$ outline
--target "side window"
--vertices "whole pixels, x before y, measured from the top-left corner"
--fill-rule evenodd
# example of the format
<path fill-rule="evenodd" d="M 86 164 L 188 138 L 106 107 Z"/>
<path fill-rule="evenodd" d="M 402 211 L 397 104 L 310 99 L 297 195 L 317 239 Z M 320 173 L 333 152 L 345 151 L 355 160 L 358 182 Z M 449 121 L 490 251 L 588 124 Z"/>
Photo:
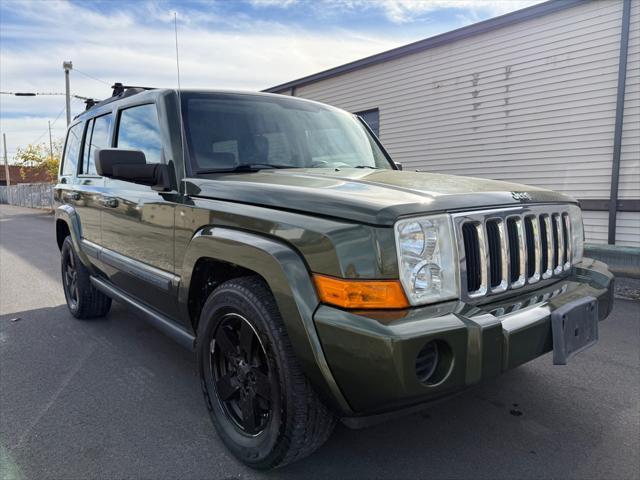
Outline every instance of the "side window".
<path fill-rule="evenodd" d="M 375 134 L 375 135 L 379 137 L 379 128 L 380 124 L 379 119 L 379 111 L 376 107 L 376 109 L 366 110 L 368 111 L 357 112 L 354 114 L 361 117 L 369 127 Z"/>
<path fill-rule="evenodd" d="M 69 129 L 66 140 L 63 160 L 62 175 L 74 175 L 77 171 L 77 166 L 82 137 L 83 123 L 78 123 Z"/>
<path fill-rule="evenodd" d="M 155 105 L 150 104 L 126 108 L 120 112 L 116 147 L 124 149 L 134 149 L 141 150 L 145 153 L 146 163 L 162 163 L 161 154 L 161 140 L 158 119 Z"/>
<path fill-rule="evenodd" d="M 91 120 L 88 125 L 85 137 L 85 143 L 83 155 L 83 165 L 82 172 L 91 175 L 97 175 L 95 164 L 95 149 L 106 148 L 110 146 L 110 128 L 112 121 L 112 114 L 107 114 Z"/>
<path fill-rule="evenodd" d="M 88 157 L 90 152 L 91 138 L 95 120 L 91 119 L 87 121 L 85 133 L 84 138 L 84 143 L 82 157 L 82 163 L 80 172 L 84 174 L 88 174 Z"/>

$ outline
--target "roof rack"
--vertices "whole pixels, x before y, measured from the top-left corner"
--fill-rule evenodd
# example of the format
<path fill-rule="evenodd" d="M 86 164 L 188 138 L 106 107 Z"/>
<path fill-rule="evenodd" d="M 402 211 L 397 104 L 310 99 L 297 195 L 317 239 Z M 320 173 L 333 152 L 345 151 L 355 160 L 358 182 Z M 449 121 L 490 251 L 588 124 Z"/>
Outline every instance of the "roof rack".
<path fill-rule="evenodd" d="M 85 100 L 86 107 L 85 112 L 95 107 L 104 105 L 119 99 L 125 98 L 142 92 L 155 89 L 155 87 L 131 86 L 116 82 L 111 87 L 113 90 L 111 97 L 101 101 L 89 98 Z M 74 118 L 75 120 L 79 115 Z"/>
<path fill-rule="evenodd" d="M 99 102 L 98 100 L 91 98 L 86 98 L 84 102 L 86 106 L 85 108 L 85 112 L 86 111 L 90 109 Z"/>
<path fill-rule="evenodd" d="M 111 87 L 113 90 L 112 97 L 115 97 L 124 93 L 130 92 L 129 95 L 142 92 L 142 91 L 151 90 L 153 89 L 153 87 L 133 86 L 124 85 L 120 82 L 116 82 Z"/>

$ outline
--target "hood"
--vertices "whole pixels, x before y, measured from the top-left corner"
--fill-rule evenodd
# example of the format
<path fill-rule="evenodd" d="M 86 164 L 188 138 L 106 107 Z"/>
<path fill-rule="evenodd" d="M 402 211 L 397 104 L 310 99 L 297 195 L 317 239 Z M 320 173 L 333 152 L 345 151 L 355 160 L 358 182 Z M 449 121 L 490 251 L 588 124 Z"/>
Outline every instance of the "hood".
<path fill-rule="evenodd" d="M 262 170 L 257 172 L 208 174 L 186 180 L 188 195 L 252 204 L 316 215 L 346 219 L 372 225 L 392 225 L 399 217 L 412 215 L 469 210 L 537 203 L 577 203 L 573 198 L 548 190 L 519 184 L 486 179 L 421 172 L 346 168 L 342 169 L 315 169 L 302 169 Z"/>

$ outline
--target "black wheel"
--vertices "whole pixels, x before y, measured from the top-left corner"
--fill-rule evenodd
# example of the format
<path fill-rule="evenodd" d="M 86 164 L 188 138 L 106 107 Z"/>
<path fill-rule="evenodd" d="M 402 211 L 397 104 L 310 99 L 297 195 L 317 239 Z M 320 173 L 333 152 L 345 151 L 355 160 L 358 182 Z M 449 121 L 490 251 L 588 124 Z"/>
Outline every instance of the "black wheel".
<path fill-rule="evenodd" d="M 244 277 L 225 282 L 212 292 L 202 310 L 198 331 L 198 359 L 204 396 L 214 424 L 224 443 L 239 460 L 254 468 L 261 469 L 275 468 L 297 460 L 311 453 L 324 443 L 331 433 L 335 424 L 335 417 L 319 398 L 302 371 L 289 340 L 274 299 L 267 285 L 258 277 Z"/>
<path fill-rule="evenodd" d="M 74 250 L 71 237 L 67 236 L 64 241 L 61 252 L 61 268 L 63 287 L 68 308 L 73 316 L 80 319 L 85 319 L 104 316 L 108 313 L 111 305 L 111 299 L 98 290 L 91 284 L 89 272 L 80 260 Z"/>

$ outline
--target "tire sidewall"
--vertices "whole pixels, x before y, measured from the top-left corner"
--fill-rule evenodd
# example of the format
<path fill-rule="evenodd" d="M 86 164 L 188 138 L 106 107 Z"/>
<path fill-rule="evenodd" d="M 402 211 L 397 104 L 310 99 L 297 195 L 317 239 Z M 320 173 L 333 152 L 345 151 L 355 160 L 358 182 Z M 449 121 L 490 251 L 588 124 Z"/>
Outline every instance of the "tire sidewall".
<path fill-rule="evenodd" d="M 263 464 L 272 463 L 287 417 L 286 386 L 283 381 L 283 371 L 285 367 L 273 346 L 279 341 L 271 332 L 267 324 L 269 320 L 268 316 L 251 297 L 242 294 L 238 289 L 223 285 L 210 296 L 202 310 L 199 324 L 197 353 L 201 382 L 206 404 L 219 435 L 230 450 L 243 461 L 258 468 Z M 269 370 L 272 378 L 271 387 L 276 389 L 276 404 L 272 409 L 272 416 L 266 429 L 255 436 L 249 436 L 241 432 L 228 418 L 217 396 L 211 372 L 210 351 L 210 343 L 225 313 L 232 311 L 238 313 L 248 321 L 257 333 L 265 351 Z"/>
<path fill-rule="evenodd" d="M 78 282 L 80 282 L 80 270 L 79 272 L 80 265 L 78 256 L 75 253 L 72 242 L 70 237 L 65 237 L 61 251 L 61 273 L 63 285 L 63 289 L 67 306 L 72 314 L 76 316 L 80 309 L 80 302 L 83 300 L 79 290 L 78 298 L 74 307 L 70 300 L 65 279 L 65 267 L 68 257 L 72 255 L 74 256 L 74 260 L 76 267 L 76 273 L 78 276 Z M 79 283 L 79 289 L 82 288 Z"/>

